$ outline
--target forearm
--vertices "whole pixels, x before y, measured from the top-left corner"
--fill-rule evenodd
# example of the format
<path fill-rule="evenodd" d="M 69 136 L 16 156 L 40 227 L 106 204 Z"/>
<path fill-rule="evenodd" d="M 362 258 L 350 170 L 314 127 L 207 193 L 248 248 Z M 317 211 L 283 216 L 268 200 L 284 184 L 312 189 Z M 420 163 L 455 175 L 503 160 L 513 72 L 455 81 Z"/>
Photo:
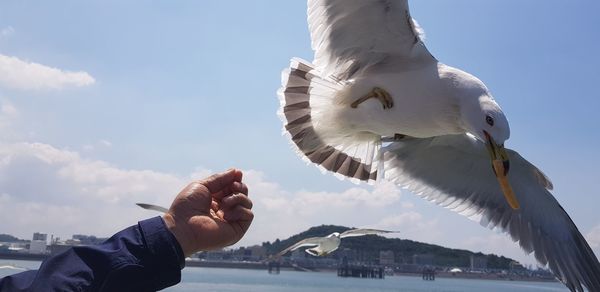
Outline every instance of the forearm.
<path fill-rule="evenodd" d="M 175 238 L 166 228 L 164 223 L 160 217 L 145 220 L 116 234 L 101 245 L 76 247 L 70 249 L 43 262 L 38 272 L 30 271 L 10 276 L 0 280 L 0 291 L 6 291 L 114 291 L 156 291 L 174 285 L 180 281 L 180 272 L 183 267 L 184 259 L 181 249 Z"/>

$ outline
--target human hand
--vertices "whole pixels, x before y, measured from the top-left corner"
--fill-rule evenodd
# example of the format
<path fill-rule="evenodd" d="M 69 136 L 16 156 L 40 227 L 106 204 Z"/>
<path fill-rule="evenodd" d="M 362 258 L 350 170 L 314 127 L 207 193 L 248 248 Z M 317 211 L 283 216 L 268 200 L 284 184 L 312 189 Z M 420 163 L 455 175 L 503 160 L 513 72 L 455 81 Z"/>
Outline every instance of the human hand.
<path fill-rule="evenodd" d="M 251 210 L 252 202 L 248 197 L 248 188 L 242 181 L 242 171 L 235 169 L 231 169 L 222 173 L 215 174 L 203 180 L 192 182 L 180 192 L 174 200 L 168 212 L 162 215 L 167 227 L 174 235 L 178 241 L 186 257 L 198 251 L 203 251 L 217 249 L 234 244 L 240 240 L 249 228 L 254 216 Z"/>

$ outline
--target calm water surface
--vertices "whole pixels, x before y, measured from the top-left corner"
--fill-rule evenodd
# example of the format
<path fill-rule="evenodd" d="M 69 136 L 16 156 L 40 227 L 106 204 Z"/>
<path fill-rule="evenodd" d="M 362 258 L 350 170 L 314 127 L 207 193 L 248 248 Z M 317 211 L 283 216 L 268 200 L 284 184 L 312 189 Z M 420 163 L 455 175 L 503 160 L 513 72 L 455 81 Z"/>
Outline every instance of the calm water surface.
<path fill-rule="evenodd" d="M 185 268 L 182 273 L 182 282 L 176 286 L 162 291 L 176 292 L 199 291 L 237 292 L 241 291 L 272 292 L 328 291 L 338 292 L 389 291 L 426 292 L 501 292 L 505 291 L 520 292 L 569 291 L 562 284 L 553 283 L 477 280 L 451 279 L 438 278 L 434 281 L 423 281 L 420 277 L 389 276 L 384 279 L 368 279 L 340 278 L 334 273 L 312 273 L 283 271 L 278 275 L 270 275 L 265 271 L 257 270 L 224 269 L 206 268 Z M 37 269 L 41 263 L 32 261 L 0 260 L 0 277 L 22 271 L 4 267 L 9 265 L 27 269 Z"/>

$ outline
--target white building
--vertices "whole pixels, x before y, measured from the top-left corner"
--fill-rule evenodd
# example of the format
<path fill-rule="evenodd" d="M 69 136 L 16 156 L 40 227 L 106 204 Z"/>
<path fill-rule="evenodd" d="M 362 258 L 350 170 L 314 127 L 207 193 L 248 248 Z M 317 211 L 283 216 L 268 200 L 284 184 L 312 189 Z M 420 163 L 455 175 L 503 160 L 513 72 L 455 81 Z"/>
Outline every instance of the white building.
<path fill-rule="evenodd" d="M 42 254 L 47 253 L 47 244 L 45 240 L 32 240 L 30 243 L 29 252 L 35 254 Z"/>

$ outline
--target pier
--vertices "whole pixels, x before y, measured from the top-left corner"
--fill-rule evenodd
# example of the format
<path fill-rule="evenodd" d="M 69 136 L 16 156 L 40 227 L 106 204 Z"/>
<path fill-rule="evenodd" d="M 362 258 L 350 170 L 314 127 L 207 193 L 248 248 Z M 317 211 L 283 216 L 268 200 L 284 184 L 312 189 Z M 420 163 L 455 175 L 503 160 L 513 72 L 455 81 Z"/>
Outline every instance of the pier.
<path fill-rule="evenodd" d="M 382 279 L 385 277 L 384 268 L 380 267 L 364 266 L 340 266 L 337 271 L 338 277 L 342 277 L 369 278 Z"/>
<path fill-rule="evenodd" d="M 435 269 L 431 268 L 424 268 L 422 271 L 422 279 L 428 281 L 434 281 L 435 279 Z"/>
<path fill-rule="evenodd" d="M 268 263 L 268 273 L 271 274 L 279 274 L 280 272 L 280 263 L 276 261 L 272 261 Z"/>

